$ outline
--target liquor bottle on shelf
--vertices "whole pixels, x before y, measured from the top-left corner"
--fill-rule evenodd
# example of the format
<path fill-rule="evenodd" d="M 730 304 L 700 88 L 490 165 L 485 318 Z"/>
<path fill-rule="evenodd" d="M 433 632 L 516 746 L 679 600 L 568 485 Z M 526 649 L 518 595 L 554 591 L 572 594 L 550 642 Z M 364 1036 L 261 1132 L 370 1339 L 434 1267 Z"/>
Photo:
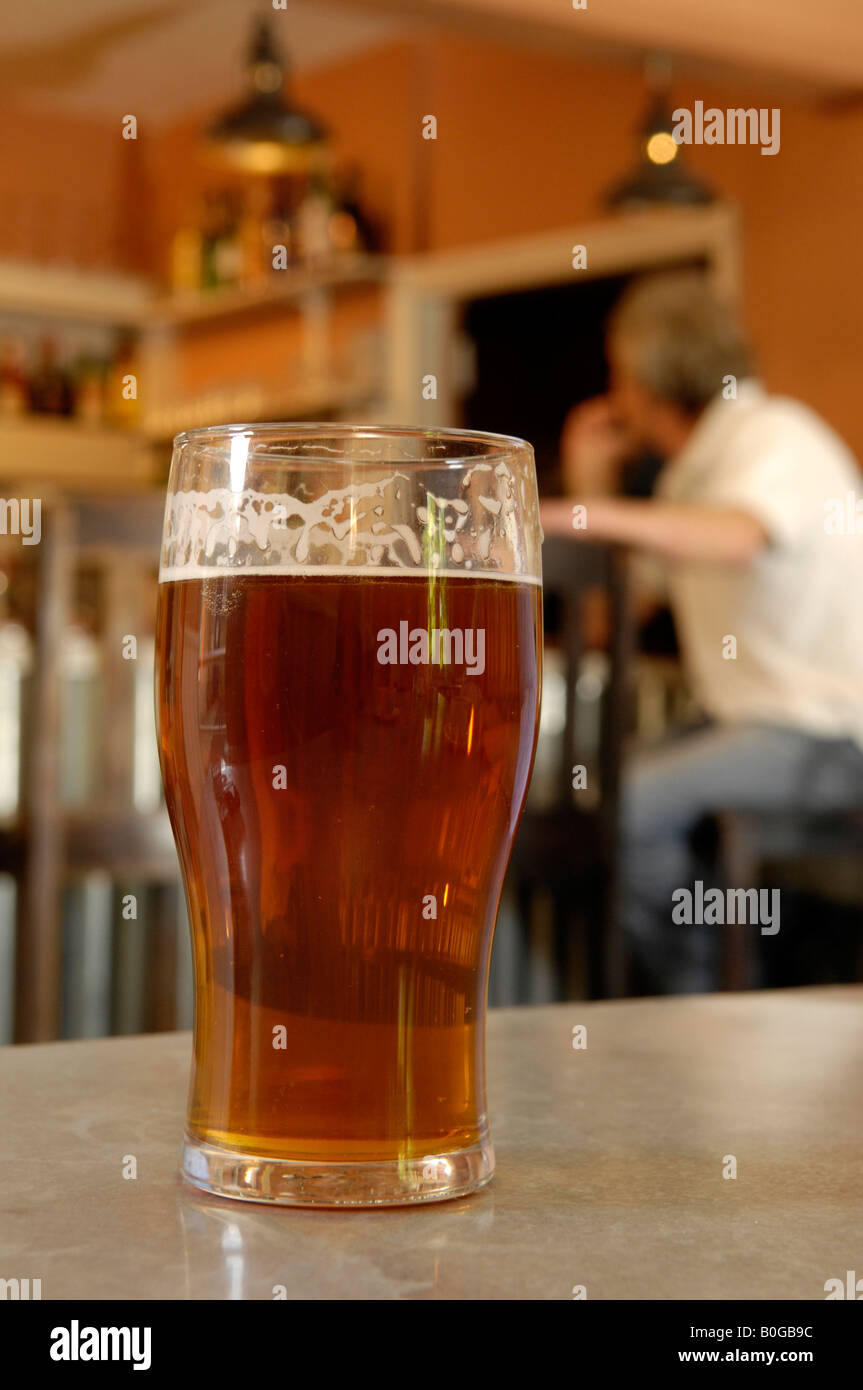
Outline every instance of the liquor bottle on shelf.
<path fill-rule="evenodd" d="M 139 421 L 139 370 L 134 338 L 131 333 L 124 331 L 119 334 L 113 359 L 109 367 L 105 384 L 105 412 L 107 420 L 112 425 L 124 428 L 134 427 Z"/>
<path fill-rule="evenodd" d="M 41 340 L 39 358 L 29 380 L 29 407 L 35 413 L 67 416 L 72 413 L 73 403 L 72 385 L 68 373 L 64 370 L 59 361 L 56 341 L 47 333 Z"/>
<path fill-rule="evenodd" d="M 266 229 L 270 220 L 270 195 L 268 187 L 264 183 L 255 181 L 246 192 L 238 228 L 240 271 L 240 282 L 244 287 L 253 288 L 265 281 L 271 268 L 271 249 L 267 244 Z"/>
<path fill-rule="evenodd" d="M 172 291 L 179 294 L 198 291 L 202 287 L 203 265 L 203 239 L 201 227 L 190 220 L 178 229 L 172 240 L 171 254 L 170 278 Z"/>
<path fill-rule="evenodd" d="M 204 289 L 217 288 L 219 284 L 218 271 L 217 252 L 223 217 L 219 197 L 211 191 L 204 194 L 201 233 L 201 260 L 200 287 Z"/>
<path fill-rule="evenodd" d="M 74 371 L 74 412 L 76 417 L 87 424 L 100 425 L 106 420 L 106 364 L 90 352 L 78 356 Z"/>
<path fill-rule="evenodd" d="M 262 225 L 262 235 L 264 262 L 268 273 L 276 273 L 296 263 L 298 254 L 296 228 L 296 213 L 290 189 L 286 182 L 274 185 L 269 206 Z"/>
<path fill-rule="evenodd" d="M 8 418 L 20 416 L 26 412 L 29 404 L 27 378 L 22 364 L 23 356 L 21 345 L 14 337 L 6 337 L 0 345 L 0 416 Z"/>
<path fill-rule="evenodd" d="M 377 250 L 379 245 L 377 230 L 363 209 L 359 197 L 360 173 L 356 166 L 348 165 L 337 175 L 335 204 L 329 218 L 329 240 L 333 250 L 341 252 L 371 252 Z"/>
<path fill-rule="evenodd" d="M 216 284 L 220 286 L 234 286 L 240 282 L 242 265 L 241 263 L 240 222 L 236 196 L 226 192 L 219 200 L 220 210 L 218 226 L 212 253 Z"/>
<path fill-rule="evenodd" d="M 310 174 L 307 186 L 296 213 L 295 222 L 298 258 L 304 265 L 313 265 L 327 259 L 331 255 L 330 222 L 335 206 L 331 182 L 321 170 Z"/>

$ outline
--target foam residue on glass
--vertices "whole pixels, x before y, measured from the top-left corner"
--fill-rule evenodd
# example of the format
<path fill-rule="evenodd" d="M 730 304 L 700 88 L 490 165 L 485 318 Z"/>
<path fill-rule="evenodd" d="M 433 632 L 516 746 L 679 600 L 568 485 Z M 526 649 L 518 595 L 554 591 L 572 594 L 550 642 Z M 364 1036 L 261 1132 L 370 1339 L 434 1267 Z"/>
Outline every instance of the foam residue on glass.
<path fill-rule="evenodd" d="M 311 491 L 315 481 L 321 482 L 320 495 L 305 498 L 292 493 L 221 487 L 202 491 L 173 491 L 168 496 L 159 578 L 161 583 L 214 576 L 214 571 L 250 574 L 314 575 L 341 569 L 371 573 L 413 571 L 493 577 L 539 583 L 539 554 L 531 539 L 535 532 L 530 513 L 536 509 L 535 492 L 513 474 L 506 462 L 479 462 L 453 479 L 453 496 L 444 495 L 446 477 L 435 477 L 435 491 L 429 485 L 429 476 L 398 472 L 326 489 L 319 475 L 299 469 L 297 491 Z"/>

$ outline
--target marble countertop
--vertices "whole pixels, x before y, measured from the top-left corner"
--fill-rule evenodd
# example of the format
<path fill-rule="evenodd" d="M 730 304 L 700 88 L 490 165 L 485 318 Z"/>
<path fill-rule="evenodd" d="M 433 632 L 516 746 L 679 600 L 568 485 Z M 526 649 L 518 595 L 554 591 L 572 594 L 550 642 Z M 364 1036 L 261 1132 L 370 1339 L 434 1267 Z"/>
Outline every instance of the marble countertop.
<path fill-rule="evenodd" d="M 405 1209 L 350 1211 L 282 1209 L 205 1197 L 176 1175 L 190 1053 L 188 1033 L 0 1048 L 0 1278 L 41 1278 L 42 1298 L 135 1299 L 571 1299 L 577 1285 L 592 1299 L 824 1299 L 824 1281 L 860 1267 L 863 1208 L 863 987 L 850 987 L 499 1010 L 490 1014 L 488 1048 L 490 1107 L 498 1170 L 490 1186 L 466 1199 Z M 586 1025 L 587 1048 L 573 1049 L 572 1029 Z"/>

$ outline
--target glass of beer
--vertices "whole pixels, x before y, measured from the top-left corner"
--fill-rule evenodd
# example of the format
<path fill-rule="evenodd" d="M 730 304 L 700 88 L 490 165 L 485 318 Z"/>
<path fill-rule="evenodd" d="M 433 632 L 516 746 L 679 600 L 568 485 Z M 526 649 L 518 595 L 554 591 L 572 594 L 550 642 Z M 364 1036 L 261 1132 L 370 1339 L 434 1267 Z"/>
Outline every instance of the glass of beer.
<path fill-rule="evenodd" d="M 260 424 L 196 429 L 175 440 L 161 553 L 158 631 L 157 703 L 162 776 L 186 891 L 196 978 L 194 1051 L 182 1169 L 189 1182 L 220 1196 L 307 1206 L 367 1206 L 440 1200 L 465 1195 L 490 1180 L 494 1163 L 486 1115 L 485 1020 L 489 955 L 502 886 L 531 771 L 538 720 L 541 628 L 540 529 L 532 448 L 520 439 L 466 432 L 324 424 Z"/>

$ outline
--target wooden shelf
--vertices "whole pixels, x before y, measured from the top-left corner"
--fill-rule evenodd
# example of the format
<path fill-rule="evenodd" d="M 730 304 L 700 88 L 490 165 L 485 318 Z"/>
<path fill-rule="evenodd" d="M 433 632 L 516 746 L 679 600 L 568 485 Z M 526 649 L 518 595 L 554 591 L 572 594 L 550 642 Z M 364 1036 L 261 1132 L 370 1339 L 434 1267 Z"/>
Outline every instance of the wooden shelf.
<path fill-rule="evenodd" d="M 17 419 L 0 419 L 0 478 L 13 481 L 18 485 L 54 483 L 80 490 L 92 488 L 120 490 L 139 488 L 152 480 L 157 472 L 153 449 L 138 431 L 116 430 L 83 424 L 73 419 L 25 416 Z"/>
<path fill-rule="evenodd" d="M 333 258 L 318 269 L 293 268 L 273 273 L 266 283 L 254 288 L 230 287 L 155 298 L 151 310 L 151 323 L 155 326 L 192 327 L 199 324 L 218 322 L 280 306 L 301 305 L 304 296 L 314 292 L 382 282 L 388 273 L 389 257 L 361 254 Z"/>
<path fill-rule="evenodd" d="M 382 388 L 368 381 L 348 382 L 323 378 L 299 385 L 284 393 L 257 392 L 252 389 L 225 390 L 194 401 L 172 405 L 144 418 L 143 433 L 151 441 L 160 443 L 171 440 L 177 433 L 200 426 L 225 421 L 238 422 L 307 420 L 366 406 L 380 394 Z"/>
<path fill-rule="evenodd" d="M 170 295 L 156 294 L 151 283 L 142 277 L 0 261 L 0 313 L 20 312 L 74 320 L 146 328 L 194 326 L 300 302 L 310 292 L 381 282 L 386 278 L 391 259 L 382 255 L 346 254 L 335 256 L 315 268 L 292 268 L 275 273 L 263 284 L 254 288 L 232 287 Z"/>
<path fill-rule="evenodd" d="M 134 327 L 143 325 L 150 318 L 153 295 L 151 283 L 137 276 L 68 269 L 25 263 L 0 261 L 0 312 L 33 314 L 79 321 Z"/>

